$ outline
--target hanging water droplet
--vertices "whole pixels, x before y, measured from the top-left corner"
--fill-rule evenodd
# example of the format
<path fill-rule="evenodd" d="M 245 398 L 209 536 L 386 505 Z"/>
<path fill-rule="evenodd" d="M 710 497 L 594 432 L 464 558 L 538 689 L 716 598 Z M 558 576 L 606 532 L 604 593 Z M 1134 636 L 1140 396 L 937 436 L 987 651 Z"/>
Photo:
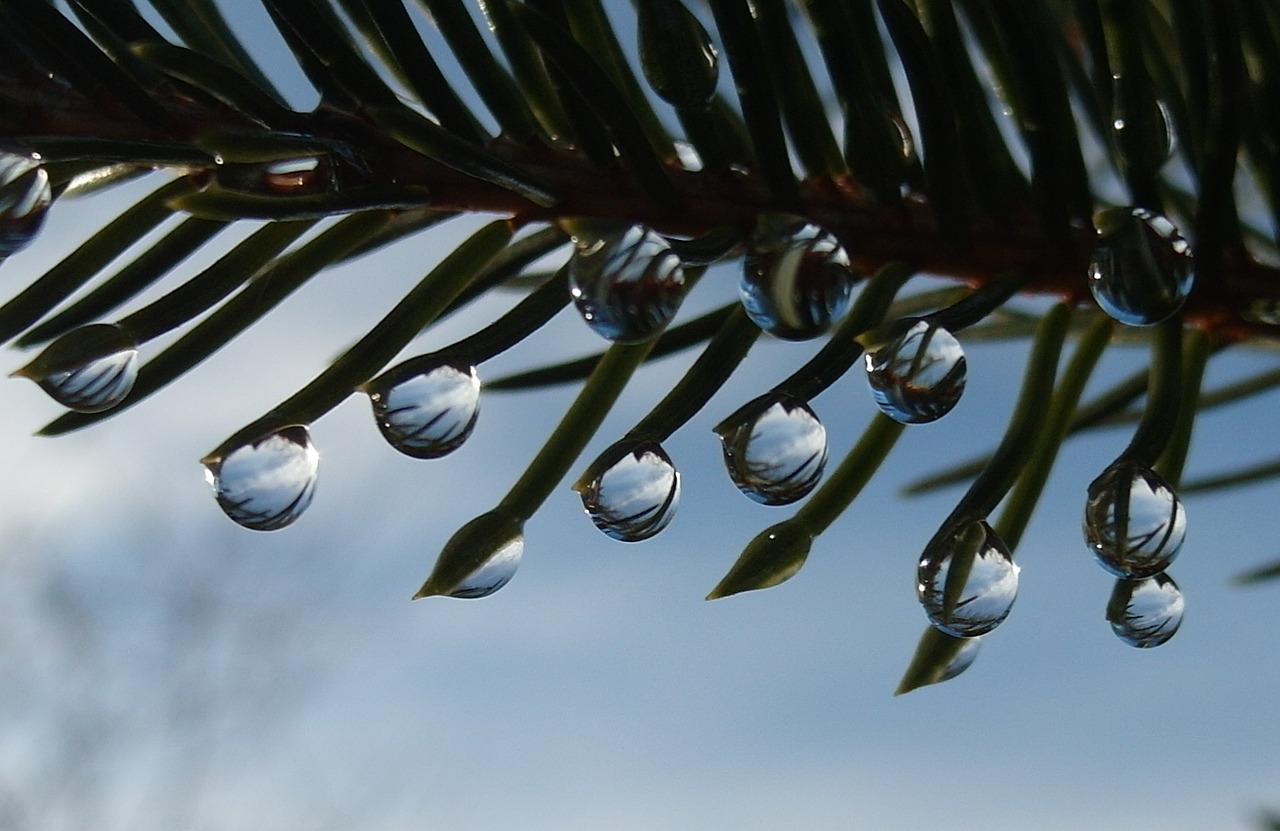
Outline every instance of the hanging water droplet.
<path fill-rule="evenodd" d="M 1117 579 L 1107 609 L 1106 616 L 1114 633 L 1127 644 L 1139 648 L 1150 648 L 1162 645 L 1174 636 L 1181 624 L 1185 605 L 1183 596 L 1173 579 L 1162 573 L 1149 578 L 1138 580 Z"/>
<path fill-rule="evenodd" d="M 1176 137 L 1171 127 L 1172 122 L 1167 104 L 1151 95 L 1150 84 L 1133 84 L 1121 75 L 1113 75 L 1112 124 L 1116 144 L 1127 166 L 1150 172 L 1156 172 L 1174 153 Z"/>
<path fill-rule="evenodd" d="M 680 476 L 669 456 L 657 442 L 623 440 L 606 449 L 589 467 L 581 480 L 573 486 L 581 497 L 584 509 L 598 529 L 614 539 L 626 542 L 636 542 L 650 538 L 664 529 L 675 515 L 680 498 Z"/>
<path fill-rule="evenodd" d="M 761 218 L 744 261 L 740 289 L 741 301 L 750 318 L 764 331 L 785 340 L 806 340 L 822 334 L 846 313 L 856 279 L 847 254 L 834 235 L 799 217 L 783 215 L 766 215 Z"/>
<path fill-rule="evenodd" d="M 34 381 L 57 402 L 72 410 L 85 413 L 94 413 L 109 410 L 123 401 L 131 391 L 137 378 L 138 351 L 134 339 L 115 324 L 92 324 L 69 331 L 49 344 L 37 358 L 14 374 Z"/>
<path fill-rule="evenodd" d="M 0 260 L 26 247 L 38 233 L 52 201 L 52 189 L 47 171 L 30 155 L 0 150 Z"/>
<path fill-rule="evenodd" d="M 222 510 L 233 520 L 242 526 L 254 530 L 275 530 L 291 524 L 308 508 L 314 495 L 319 458 L 305 426 L 293 425 L 243 445 L 222 457 L 205 459 L 206 477 Z"/>
<path fill-rule="evenodd" d="M 745 405 L 714 429 L 721 439 L 725 465 L 734 484 L 747 496 L 758 503 L 775 506 L 789 504 L 807 495 L 818 483 L 824 470 L 828 448 L 825 428 L 809 405 L 800 399 L 781 393 L 769 393 Z"/>
<path fill-rule="evenodd" d="M 445 545 L 430 575 L 413 599 L 439 595 L 468 599 L 486 597 L 506 585 L 514 575 L 522 559 L 524 544 L 522 520 L 500 506 L 473 519 L 460 528 Z"/>
<path fill-rule="evenodd" d="M 412 457 L 426 459 L 441 457 L 459 448 L 470 435 L 479 416 L 480 382 L 474 366 L 442 362 L 407 376 L 389 376 L 386 382 L 375 381 L 374 385 L 367 389 L 376 422 L 383 436 L 392 447 Z"/>
<path fill-rule="evenodd" d="M 1179 310 L 1192 289 L 1194 278 L 1193 260 L 1190 246 L 1168 219 L 1141 208 L 1116 208 L 1101 212 L 1095 219 L 1097 237 L 1089 265 L 1089 286 L 1098 304 L 1109 316 L 1126 325 L 1139 326 L 1153 325 L 1167 319 Z"/>
<path fill-rule="evenodd" d="M 1173 488 L 1155 472 L 1135 462 L 1122 460 L 1111 465 L 1089 485 L 1084 518 L 1085 539 L 1101 565 L 1117 577 L 1132 579 L 1149 577 L 1165 570 L 1178 554 L 1186 533 L 1185 509 Z"/>
<path fill-rule="evenodd" d="M 1004 543 L 984 520 L 976 520 L 944 536 L 927 548 L 920 559 L 917 586 L 918 596 L 933 626 L 945 633 L 956 637 L 969 638 L 985 634 L 1000 624 L 1008 615 L 1017 595 L 1019 569 Z"/>
<path fill-rule="evenodd" d="M 966 360 L 962 347 L 950 332 L 924 318 L 903 320 L 901 333 L 879 348 L 864 355 L 868 382 L 875 402 L 882 412 L 900 422 L 911 424 L 932 422 L 951 411 L 962 395 L 966 381 Z"/>
<path fill-rule="evenodd" d="M 619 233 L 587 243 L 579 242 L 569 263 L 568 278 L 571 296 L 580 313 L 595 332 L 612 341 L 628 344 L 643 342 L 656 335 L 674 316 L 684 296 L 685 276 L 680 260 L 665 240 L 652 230 L 641 226 L 632 226 Z"/>
<path fill-rule="evenodd" d="M 974 637 L 962 639 L 959 650 L 938 676 L 936 683 L 940 683 L 951 680 L 966 671 L 973 664 L 980 650 L 982 637 Z"/>

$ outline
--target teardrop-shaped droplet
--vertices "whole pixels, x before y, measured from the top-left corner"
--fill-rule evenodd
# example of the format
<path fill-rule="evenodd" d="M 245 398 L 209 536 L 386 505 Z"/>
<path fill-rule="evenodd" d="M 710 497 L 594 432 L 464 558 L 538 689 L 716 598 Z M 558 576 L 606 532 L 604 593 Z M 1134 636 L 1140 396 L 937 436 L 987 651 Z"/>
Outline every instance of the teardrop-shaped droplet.
<path fill-rule="evenodd" d="M 47 171 L 32 156 L 8 151 L 0 151 L 0 260 L 27 246 L 39 232 L 52 200 L 52 189 Z"/>
<path fill-rule="evenodd" d="M 581 497 L 584 509 L 598 528 L 610 537 L 625 542 L 636 542 L 650 538 L 666 528 L 677 511 L 680 495 L 680 476 L 668 454 L 658 443 L 650 441 L 636 442 L 625 440 L 611 446 L 589 467 L 586 474 L 574 487 Z"/>
<path fill-rule="evenodd" d="M 961 345 L 949 331 L 923 318 L 903 321 L 904 330 L 884 345 L 864 355 L 868 382 L 875 402 L 882 412 L 899 422 L 913 424 L 933 422 L 952 410 L 962 395 L 966 381 L 966 359 Z"/>
<path fill-rule="evenodd" d="M 1135 462 L 1122 460 L 1111 465 L 1089 485 L 1084 518 L 1084 531 L 1087 542 L 1100 564 L 1117 577 L 1132 579 L 1149 577 L 1164 571 L 1178 554 L 1186 533 L 1185 509 L 1173 488 L 1157 473 Z"/>
<path fill-rule="evenodd" d="M 1131 83 L 1119 74 L 1113 77 L 1112 124 L 1116 145 L 1128 167 L 1154 174 L 1172 155 L 1175 148 L 1175 138 L 1167 105 L 1151 94 L 1151 84 Z"/>
<path fill-rule="evenodd" d="M 1139 648 L 1150 648 L 1162 645 L 1174 636 L 1181 624 L 1185 605 L 1182 593 L 1172 578 L 1162 573 L 1149 578 L 1138 580 L 1118 579 L 1108 604 L 1106 616 L 1114 633 L 1127 644 Z"/>
<path fill-rule="evenodd" d="M 35 360 L 13 374 L 34 381 L 56 401 L 72 410 L 85 413 L 94 413 L 109 410 L 124 400 L 132 390 L 137 377 L 138 354 L 136 343 L 123 329 L 113 324 L 92 324 L 69 331 L 49 344 Z"/>
<path fill-rule="evenodd" d="M 976 520 L 941 538 L 925 550 L 919 562 L 917 588 L 918 596 L 933 626 L 946 634 L 964 638 L 980 636 L 992 630 L 1006 618 L 1017 596 L 1019 569 L 1006 545 L 984 520 Z"/>
<path fill-rule="evenodd" d="M 685 276 L 681 262 L 668 243 L 657 233 L 642 226 L 632 226 L 619 233 L 587 243 L 579 242 L 569 263 L 568 278 L 571 296 L 579 312 L 595 332 L 612 341 L 628 344 L 644 342 L 657 334 L 674 316 L 684 296 Z"/>
<path fill-rule="evenodd" d="M 221 457 L 205 459 L 206 477 L 222 510 L 233 520 L 242 526 L 254 530 L 275 530 L 291 524 L 307 509 L 313 498 L 316 484 L 319 456 L 305 426 L 293 425 L 243 445 Z"/>
<path fill-rule="evenodd" d="M 820 481 L 826 462 L 828 447 L 825 428 L 807 402 L 786 394 L 770 393 L 749 403 L 715 428 L 721 440 L 725 465 L 734 484 L 747 496 L 758 503 L 775 506 L 789 504 L 807 495 Z"/>
<path fill-rule="evenodd" d="M 518 569 L 524 550 L 523 522 L 504 508 L 498 507 L 475 518 L 460 528 L 445 545 L 428 578 L 414 597 L 418 599 L 430 596 L 445 596 L 467 599 L 486 597 L 506 585 Z"/>
<path fill-rule="evenodd" d="M 739 295 L 748 316 L 764 331 L 785 340 L 806 340 L 824 333 L 847 312 L 856 278 L 847 254 L 833 234 L 798 217 L 770 215 L 761 219 L 744 262 Z"/>
<path fill-rule="evenodd" d="M 441 457 L 459 448 L 471 434 L 479 414 L 480 382 L 474 366 L 443 362 L 400 379 L 368 389 L 375 420 L 383 436 L 392 447 L 412 457 L 426 459 Z"/>
<path fill-rule="evenodd" d="M 678 108 L 693 108 L 705 106 L 715 93 L 719 77 L 717 50 L 702 24 L 679 0 L 654 0 L 637 5 L 637 34 L 641 65 L 645 78 L 660 98 Z"/>
<path fill-rule="evenodd" d="M 1193 258 L 1190 246 L 1168 219 L 1141 208 L 1116 208 L 1101 212 L 1095 219 L 1097 237 L 1089 266 L 1089 286 L 1098 304 L 1109 316 L 1122 323 L 1134 326 L 1154 325 L 1170 317 L 1180 309 L 1192 289 L 1194 278 Z"/>
<path fill-rule="evenodd" d="M 939 675 L 936 683 L 941 683 L 953 679 L 967 670 L 975 661 L 981 646 L 982 637 L 964 638 L 959 649 Z"/>

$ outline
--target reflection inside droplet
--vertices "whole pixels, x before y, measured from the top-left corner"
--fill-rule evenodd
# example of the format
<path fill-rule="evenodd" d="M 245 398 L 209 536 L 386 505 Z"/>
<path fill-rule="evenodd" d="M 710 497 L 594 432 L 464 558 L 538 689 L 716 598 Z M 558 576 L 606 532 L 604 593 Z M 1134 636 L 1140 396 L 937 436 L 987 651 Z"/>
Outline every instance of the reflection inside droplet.
<path fill-rule="evenodd" d="M 206 477 L 222 510 L 233 520 L 244 527 L 255 530 L 275 530 L 291 524 L 307 509 L 313 499 L 317 476 L 319 454 L 312 444 L 306 426 L 293 425 L 241 446 L 221 458 L 205 460 Z"/>
<path fill-rule="evenodd" d="M 751 499 L 765 505 L 785 505 L 796 501 L 810 493 L 820 480 L 825 466 L 828 448 L 825 428 L 807 403 L 792 396 L 771 392 L 751 402 L 715 428 L 721 440 L 725 465 L 734 484 Z"/>
<path fill-rule="evenodd" d="M 959 650 L 938 676 L 937 683 L 941 683 L 955 678 L 970 668 L 979 653 L 982 640 L 980 636 L 962 640 Z"/>
<path fill-rule="evenodd" d="M 665 240 L 652 230 L 641 226 L 631 226 L 621 233 L 585 244 L 579 242 L 569 262 L 568 277 L 571 296 L 579 312 L 592 329 L 609 340 L 621 343 L 641 343 L 656 335 L 674 316 L 684 296 L 685 276 L 680 260 Z"/>
<path fill-rule="evenodd" d="M 1141 208 L 1116 208 L 1101 212 L 1095 219 L 1097 237 L 1088 268 L 1089 286 L 1099 306 L 1111 317 L 1124 324 L 1135 326 L 1153 325 L 1170 317 L 1180 309 L 1195 283 L 1191 247 L 1167 218 Z"/>
<path fill-rule="evenodd" d="M 588 470 L 589 480 L 576 484 L 584 509 L 598 528 L 612 538 L 626 542 L 635 542 L 650 538 L 664 529 L 676 514 L 680 495 L 680 475 L 665 450 L 655 442 L 619 442 L 606 450 Z"/>
<path fill-rule="evenodd" d="M 1149 577 L 1165 570 L 1178 554 L 1186 534 L 1186 514 L 1180 499 L 1169 484 L 1152 470 L 1134 462 L 1121 460 L 1111 465 L 1089 486 L 1084 518 L 1085 537 L 1098 562 L 1114 576 L 1131 579 Z"/>
<path fill-rule="evenodd" d="M 961 397 L 966 383 L 967 362 L 962 347 L 950 332 L 924 319 L 902 321 L 903 331 L 881 347 L 865 355 L 867 378 L 874 400 L 882 412 L 899 422 L 914 424 L 931 422 L 951 411 Z"/>
<path fill-rule="evenodd" d="M 459 528 L 446 543 L 429 576 L 415 597 L 444 596 L 467 599 L 482 598 L 494 593 L 507 584 L 517 571 L 524 549 L 523 520 L 502 505 L 476 517 Z"/>
<path fill-rule="evenodd" d="M 826 331 L 846 313 L 856 279 L 847 254 L 833 234 L 798 217 L 770 215 L 762 218 L 744 262 L 739 295 L 748 316 L 762 329 L 777 337 L 790 340 L 811 339 Z"/>
<path fill-rule="evenodd" d="M 132 390 L 137 378 L 138 352 L 135 342 L 124 330 L 113 324 L 92 324 L 69 331 L 49 344 L 35 360 L 15 374 L 30 378 L 58 403 L 74 411 L 86 413 L 104 412 L 120 404 Z"/>
<path fill-rule="evenodd" d="M 29 245 L 39 232 L 52 201 L 52 188 L 47 171 L 30 155 L 0 150 L 0 260 Z"/>
<path fill-rule="evenodd" d="M 480 380 L 473 366 L 445 362 L 419 371 L 406 378 L 393 379 L 368 389 L 375 420 L 383 436 L 392 447 L 414 458 L 439 458 L 459 448 L 470 435 L 478 419 L 480 398 Z"/>
<path fill-rule="evenodd" d="M 1181 624 L 1185 605 L 1183 596 L 1173 579 L 1162 573 L 1149 578 L 1138 580 L 1117 579 L 1105 613 L 1113 631 L 1123 642 L 1138 648 L 1150 648 L 1162 645 L 1174 636 Z"/>
<path fill-rule="evenodd" d="M 476 599 L 488 596 L 505 586 L 515 574 L 522 559 L 524 544 L 523 534 L 510 539 L 494 550 L 490 556 L 477 568 L 468 575 L 449 592 L 447 596 L 463 599 Z"/>
<path fill-rule="evenodd" d="M 925 550 L 919 563 L 917 579 L 918 596 L 932 624 L 942 632 L 956 637 L 969 638 L 985 634 L 995 628 L 1007 617 L 1017 596 L 1019 569 L 1005 544 L 985 521 L 978 520 L 942 537 Z"/>

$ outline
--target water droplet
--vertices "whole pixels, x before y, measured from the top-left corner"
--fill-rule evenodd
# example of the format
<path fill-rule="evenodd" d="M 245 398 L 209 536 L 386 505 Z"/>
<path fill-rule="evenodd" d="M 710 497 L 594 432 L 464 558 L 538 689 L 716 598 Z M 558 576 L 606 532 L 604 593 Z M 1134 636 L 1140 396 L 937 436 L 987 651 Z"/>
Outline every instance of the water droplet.
<path fill-rule="evenodd" d="M 652 230 L 641 226 L 633 226 L 620 233 L 587 243 L 579 242 L 569 263 L 568 279 L 572 298 L 580 313 L 593 330 L 609 340 L 621 343 L 641 343 L 656 335 L 674 316 L 684 296 L 685 276 L 680 260 L 665 240 Z"/>
<path fill-rule="evenodd" d="M 1139 648 L 1150 648 L 1162 645 L 1174 636 L 1181 624 L 1185 605 L 1183 595 L 1174 581 L 1164 573 L 1139 580 L 1117 580 L 1105 613 L 1114 633 L 1127 644 Z"/>
<path fill-rule="evenodd" d="M 917 588 L 918 596 L 933 626 L 945 633 L 956 637 L 969 638 L 989 633 L 1006 618 L 1017 596 L 1019 569 L 1004 543 L 984 520 L 976 520 L 946 535 L 926 549 L 919 563 Z"/>
<path fill-rule="evenodd" d="M 275 530 L 291 524 L 308 508 L 314 495 L 319 458 L 305 426 L 293 425 L 243 445 L 222 457 L 205 459 L 206 476 L 220 507 L 233 520 L 242 526 L 254 530 Z"/>
<path fill-rule="evenodd" d="M 902 320 L 903 331 L 886 344 L 865 355 L 867 377 L 874 400 L 882 412 L 900 422 L 911 424 L 932 422 L 951 411 L 962 395 L 966 380 L 966 359 L 961 345 L 949 331 L 925 319 Z"/>
<path fill-rule="evenodd" d="M 798 217 L 769 215 L 762 217 L 743 265 L 740 296 L 748 315 L 763 330 L 785 340 L 803 340 L 815 337 L 828 330 L 848 309 L 855 277 L 847 254 L 833 234 Z"/>
<path fill-rule="evenodd" d="M 981 637 L 963 638 L 959 650 L 938 676 L 936 683 L 940 683 L 951 680 L 966 671 L 975 661 L 981 646 Z"/>
<path fill-rule="evenodd" d="M 1097 237 L 1089 266 L 1089 285 L 1095 299 L 1104 312 L 1121 323 L 1134 326 L 1154 325 L 1170 317 L 1180 309 L 1191 290 L 1194 280 L 1193 260 L 1190 246 L 1168 219 L 1141 208 L 1116 208 L 1101 212 L 1095 219 Z"/>
<path fill-rule="evenodd" d="M 506 585 L 514 575 L 521 561 L 524 547 L 523 522 L 504 508 L 498 507 L 475 518 L 460 528 L 445 545 L 430 575 L 413 599 L 439 595 L 467 599 L 486 597 Z"/>
<path fill-rule="evenodd" d="M 1186 529 L 1185 509 L 1172 487 L 1154 471 L 1134 462 L 1121 460 L 1111 465 L 1089 485 L 1084 520 L 1085 539 L 1101 565 L 1117 577 L 1132 579 L 1149 577 L 1165 570 L 1176 557 L 1185 537 Z"/>
<path fill-rule="evenodd" d="M 237 162 L 220 164 L 215 171 L 220 186 L 233 190 L 279 196 L 312 196 L 332 191 L 336 186 L 336 174 L 333 163 L 325 156 L 310 155 L 260 162 Z"/>
<path fill-rule="evenodd" d="M 1113 75 L 1112 125 L 1116 143 L 1128 167 L 1155 172 L 1171 157 L 1175 149 L 1176 137 L 1171 127 L 1171 117 L 1167 106 L 1163 101 L 1149 96 L 1149 84 L 1131 85 L 1121 75 Z"/>
<path fill-rule="evenodd" d="M 137 348 L 135 342 L 123 329 L 113 324 L 92 324 L 69 331 L 49 344 L 35 360 L 13 374 L 34 381 L 59 404 L 79 412 L 94 413 L 109 410 L 124 400 L 132 389 L 137 377 Z"/>
<path fill-rule="evenodd" d="M 637 5 L 637 32 L 642 71 L 647 81 L 660 98 L 678 108 L 693 108 L 705 106 L 715 93 L 719 76 L 717 51 L 706 31 L 697 18 L 678 0 L 657 0 Z"/>
<path fill-rule="evenodd" d="M 412 457 L 426 459 L 441 457 L 459 448 L 471 434 L 479 414 L 480 382 L 474 366 L 442 362 L 405 377 L 399 374 L 386 376 L 387 380 L 367 389 L 376 422 L 383 436 L 392 447 Z"/>
<path fill-rule="evenodd" d="M 52 190 L 47 171 L 31 156 L 9 151 L 0 150 L 0 260 L 27 246 L 39 232 L 52 200 Z"/>
<path fill-rule="evenodd" d="M 612 538 L 625 542 L 635 542 L 650 538 L 664 529 L 675 515 L 680 498 L 680 476 L 669 456 L 660 445 L 652 441 L 636 442 L 625 440 L 611 446 L 590 466 L 583 478 L 574 487 L 581 497 L 585 511 L 600 530 Z"/>
<path fill-rule="evenodd" d="M 734 484 L 747 496 L 758 503 L 775 506 L 789 504 L 807 495 L 818 483 L 824 470 L 828 448 L 825 428 L 809 405 L 800 399 L 781 393 L 768 393 L 744 406 L 715 428 L 721 440 L 725 465 Z"/>
<path fill-rule="evenodd" d="M 707 597 L 709 601 L 743 592 L 768 588 L 781 584 L 797 574 L 806 562 L 815 535 L 806 523 L 797 516 L 764 529 L 749 542 L 731 568 Z"/>

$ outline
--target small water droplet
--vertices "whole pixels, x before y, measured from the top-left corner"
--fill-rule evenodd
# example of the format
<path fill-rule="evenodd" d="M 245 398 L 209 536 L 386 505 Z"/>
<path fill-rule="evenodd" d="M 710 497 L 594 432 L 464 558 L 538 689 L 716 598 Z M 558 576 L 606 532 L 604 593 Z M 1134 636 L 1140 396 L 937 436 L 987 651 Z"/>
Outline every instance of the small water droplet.
<path fill-rule="evenodd" d="M 904 320 L 902 332 L 881 347 L 864 355 L 868 383 L 877 406 L 888 416 L 902 423 L 913 424 L 932 422 L 951 411 L 959 400 L 965 387 L 967 364 L 962 347 L 949 331 L 923 318 Z"/>
<path fill-rule="evenodd" d="M 1089 285 L 1095 299 L 1104 312 L 1121 323 L 1134 326 L 1154 325 L 1170 317 L 1180 309 L 1195 283 L 1191 247 L 1167 218 L 1141 208 L 1116 208 L 1101 212 L 1095 219 L 1097 237 L 1089 265 Z"/>
<path fill-rule="evenodd" d="M 620 233 L 587 243 L 579 242 L 569 263 L 568 279 L 572 299 L 583 318 L 594 331 L 612 341 L 629 344 L 643 342 L 656 335 L 674 316 L 684 296 L 685 276 L 681 262 L 665 239 L 650 229 L 640 226 L 632 226 Z"/>
<path fill-rule="evenodd" d="M 808 403 L 787 394 L 769 393 L 744 406 L 715 428 L 721 440 L 725 465 L 734 484 L 747 496 L 758 503 L 775 506 L 793 503 L 811 492 L 820 480 L 825 466 L 828 448 L 825 428 Z"/>
<path fill-rule="evenodd" d="M 38 234 L 52 201 L 52 190 L 47 170 L 29 155 L 0 150 L 0 260 L 5 258 L 27 246 Z"/>
<path fill-rule="evenodd" d="M 767 215 L 761 218 L 744 261 L 740 289 L 741 300 L 750 318 L 764 331 L 785 340 L 806 340 L 822 334 L 846 313 L 856 279 L 847 254 L 834 235 L 802 218 L 782 215 Z"/>
<path fill-rule="evenodd" d="M 260 162 L 236 162 L 219 165 L 215 172 L 220 185 L 233 190 L 279 196 L 311 196 L 333 191 L 336 187 L 336 172 L 329 158 L 319 155 L 310 155 Z"/>
<path fill-rule="evenodd" d="M 943 537 L 924 551 L 919 564 L 917 588 L 918 596 L 933 626 L 945 633 L 956 637 L 969 638 L 989 633 L 1006 618 L 1017 596 L 1019 569 L 1004 543 L 984 520 L 976 520 Z"/>
<path fill-rule="evenodd" d="M 94 413 L 109 410 L 123 401 L 131 391 L 137 379 L 138 352 L 135 342 L 123 329 L 113 324 L 92 324 L 69 331 L 49 344 L 35 360 L 13 374 L 34 381 L 59 404 L 77 412 Z"/>
<path fill-rule="evenodd" d="M 1185 509 L 1173 488 L 1155 472 L 1137 463 L 1123 460 L 1110 465 L 1089 487 L 1084 519 L 1084 530 L 1087 543 L 1102 566 L 1117 577 L 1132 579 L 1149 577 L 1165 570 L 1178 554 L 1186 533 Z"/>
<path fill-rule="evenodd" d="M 612 445 L 589 467 L 584 479 L 574 486 L 582 500 L 584 508 L 598 529 L 614 539 L 626 542 L 636 542 L 650 538 L 664 529 L 676 514 L 680 496 L 680 476 L 669 456 L 660 445 L 653 441 L 635 442 L 625 440 Z"/>
<path fill-rule="evenodd" d="M 958 676 L 970 668 L 979 653 L 981 645 L 981 637 L 963 639 L 959 650 L 938 676 L 936 683 L 948 681 Z"/>
<path fill-rule="evenodd" d="M 383 436 L 392 447 L 412 457 L 424 459 L 439 458 L 455 450 L 463 444 L 471 434 L 478 418 L 480 398 L 480 382 L 474 366 L 442 362 L 407 376 L 388 376 L 387 381 L 367 390 L 371 403 L 375 420 Z"/>
<path fill-rule="evenodd" d="M 515 574 L 521 561 L 524 549 L 523 522 L 504 508 L 498 507 L 475 518 L 461 527 L 445 545 L 430 575 L 414 599 L 440 595 L 465 599 L 481 598 L 492 594 L 507 584 Z"/>
<path fill-rule="evenodd" d="M 315 491 L 319 458 L 305 426 L 293 425 L 243 445 L 222 457 L 205 459 L 206 477 L 222 510 L 233 520 L 242 526 L 254 530 L 273 530 L 285 527 L 295 521 L 310 505 Z"/>
<path fill-rule="evenodd" d="M 1183 596 L 1173 579 L 1162 573 L 1149 578 L 1138 580 L 1117 579 L 1107 609 L 1106 616 L 1114 633 L 1127 644 L 1139 648 L 1150 648 L 1162 645 L 1174 636 L 1181 624 L 1185 605 Z"/>

